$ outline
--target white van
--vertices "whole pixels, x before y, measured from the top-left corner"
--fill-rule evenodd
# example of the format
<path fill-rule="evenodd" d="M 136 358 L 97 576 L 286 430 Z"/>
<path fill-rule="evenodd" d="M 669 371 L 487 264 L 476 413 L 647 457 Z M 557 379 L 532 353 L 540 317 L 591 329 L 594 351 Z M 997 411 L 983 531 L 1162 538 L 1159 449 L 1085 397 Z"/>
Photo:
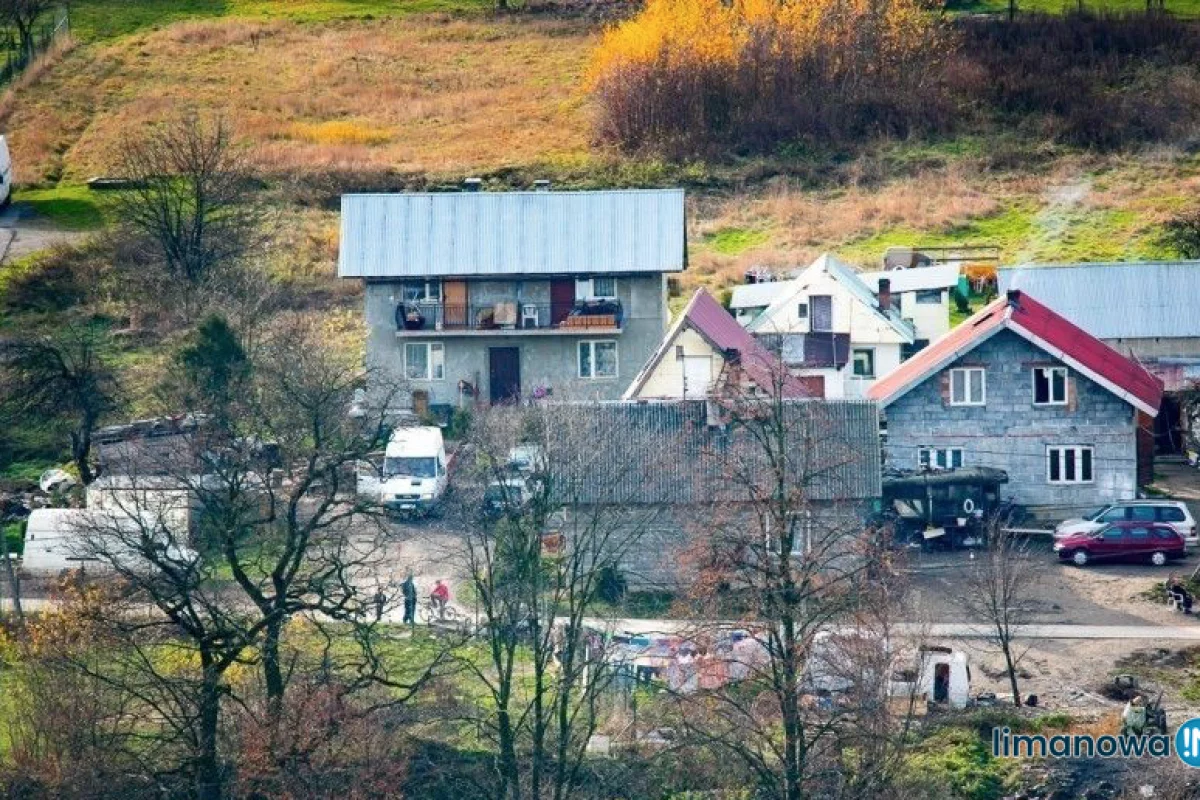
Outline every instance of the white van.
<path fill-rule="evenodd" d="M 140 526 L 134 518 L 88 509 L 40 509 L 32 511 L 27 521 L 21 565 L 23 571 L 36 574 L 56 574 L 68 569 L 109 569 L 111 565 L 96 557 L 90 539 L 107 531 L 128 528 L 130 533 L 136 533 Z M 199 555 L 189 548 L 177 544 L 164 533 L 163 546 L 169 558 L 182 562 L 195 560 Z M 134 564 L 142 558 L 133 551 L 129 550 L 130 563 L 119 552 L 125 545 L 115 543 L 110 547 L 106 546 L 107 555 L 118 555 L 122 565 Z M 148 525 L 157 525 L 159 520 L 147 520 Z M 123 536 L 117 541 L 122 542 L 129 537 Z"/>
<path fill-rule="evenodd" d="M 358 480 L 358 493 L 376 500 L 390 510 L 418 514 L 427 514 L 436 510 L 448 487 L 448 463 L 441 429 L 433 426 L 399 428 L 394 431 L 386 447 L 381 469 L 360 472 Z"/>
<path fill-rule="evenodd" d="M 12 189 L 13 177 L 10 153 L 5 136 L 0 136 L 0 208 L 7 207 L 12 198 Z"/>

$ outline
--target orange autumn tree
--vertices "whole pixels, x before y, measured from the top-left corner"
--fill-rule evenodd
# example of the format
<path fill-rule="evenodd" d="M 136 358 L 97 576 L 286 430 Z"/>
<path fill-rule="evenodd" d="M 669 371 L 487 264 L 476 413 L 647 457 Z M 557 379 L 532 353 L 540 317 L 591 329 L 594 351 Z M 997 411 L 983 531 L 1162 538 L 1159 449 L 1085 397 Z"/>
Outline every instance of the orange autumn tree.
<path fill-rule="evenodd" d="M 833 141 L 943 127 L 950 115 L 942 88 L 942 65 L 954 42 L 939 18 L 921 9 L 920 0 L 731 0 L 649 0 L 639 15 L 608 28 L 594 54 L 587 81 L 597 103 L 599 136 L 626 149 L 680 153 L 732 148 L 764 150 L 784 141 L 806 136 Z"/>

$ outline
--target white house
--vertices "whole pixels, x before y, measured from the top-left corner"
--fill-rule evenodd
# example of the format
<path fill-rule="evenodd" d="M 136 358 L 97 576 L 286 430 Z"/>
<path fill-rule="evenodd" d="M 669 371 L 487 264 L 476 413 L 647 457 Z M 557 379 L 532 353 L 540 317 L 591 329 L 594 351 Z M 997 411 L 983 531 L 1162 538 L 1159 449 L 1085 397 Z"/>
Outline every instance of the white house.
<path fill-rule="evenodd" d="M 949 263 L 916 268 L 860 273 L 859 278 L 878 296 L 885 287 L 890 291 L 892 303 L 898 310 L 902 319 L 913 324 L 916 340 L 914 351 L 941 337 L 949 331 L 950 292 L 959 283 L 961 272 L 958 263 Z"/>
<path fill-rule="evenodd" d="M 904 319 L 893 303 L 889 287 L 879 284 L 883 290 L 878 296 L 852 268 L 826 253 L 792 280 L 782 284 L 762 284 L 780 289 L 771 304 L 749 323 L 748 330 L 771 347 L 781 347 L 783 359 L 797 376 L 821 380 L 825 398 L 861 398 L 877 379 L 899 366 L 903 356 L 910 354 L 917 337 L 913 323 Z"/>

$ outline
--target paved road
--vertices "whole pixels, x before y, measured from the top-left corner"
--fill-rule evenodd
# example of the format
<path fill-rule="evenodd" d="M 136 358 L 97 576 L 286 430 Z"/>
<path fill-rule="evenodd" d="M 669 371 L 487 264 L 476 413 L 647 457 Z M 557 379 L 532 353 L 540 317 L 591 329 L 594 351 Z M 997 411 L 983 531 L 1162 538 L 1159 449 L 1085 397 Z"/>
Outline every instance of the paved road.
<path fill-rule="evenodd" d="M 1101 625 L 1033 624 L 1019 627 L 1017 634 L 1020 638 L 1048 640 L 1129 640 L 1200 641 L 1200 621 L 1193 625 L 1158 626 L 1154 625 Z M 961 639 L 986 638 L 989 634 L 980 626 L 962 623 L 938 623 L 925 625 L 916 623 L 897 623 L 891 628 L 901 635 L 936 639 L 940 638 Z M 675 620 L 657 619 L 624 619 L 609 621 L 598 619 L 589 619 L 587 624 L 634 634 L 677 634 L 696 628 L 698 623 Z M 738 627 L 736 623 L 730 622 L 722 625 L 732 628 Z"/>

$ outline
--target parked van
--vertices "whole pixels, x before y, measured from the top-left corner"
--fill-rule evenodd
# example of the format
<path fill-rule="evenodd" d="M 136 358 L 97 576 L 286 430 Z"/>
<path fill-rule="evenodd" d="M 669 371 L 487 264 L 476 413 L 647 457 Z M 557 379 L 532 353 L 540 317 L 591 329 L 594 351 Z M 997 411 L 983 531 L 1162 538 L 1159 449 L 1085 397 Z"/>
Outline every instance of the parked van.
<path fill-rule="evenodd" d="M 378 470 L 361 471 L 358 480 L 358 493 L 378 501 L 389 510 L 415 514 L 428 514 L 437 510 L 448 486 L 448 463 L 441 429 L 433 426 L 400 428 L 394 431 L 386 447 L 382 464 Z"/>
<path fill-rule="evenodd" d="M 5 136 L 0 136 L 0 208 L 7 207 L 11 201 L 13 177 L 10 153 Z"/>
<path fill-rule="evenodd" d="M 82 568 L 103 570 L 110 568 L 110 564 L 96 556 L 90 541 L 93 537 L 128 527 L 130 533 L 137 533 L 140 526 L 136 519 L 92 509 L 39 509 L 32 511 L 27 521 L 21 565 L 23 571 L 38 574 L 57 574 L 65 570 Z M 142 559 L 132 548 L 128 548 L 129 563 L 120 552 L 127 549 L 123 541 L 132 537 L 122 536 L 111 545 L 105 545 L 106 556 L 117 556 L 121 564 L 135 567 Z M 195 551 L 177 544 L 164 535 L 162 544 L 168 558 L 178 561 L 189 561 L 199 557 Z M 146 527 L 157 526 L 158 520 L 149 520 Z"/>

